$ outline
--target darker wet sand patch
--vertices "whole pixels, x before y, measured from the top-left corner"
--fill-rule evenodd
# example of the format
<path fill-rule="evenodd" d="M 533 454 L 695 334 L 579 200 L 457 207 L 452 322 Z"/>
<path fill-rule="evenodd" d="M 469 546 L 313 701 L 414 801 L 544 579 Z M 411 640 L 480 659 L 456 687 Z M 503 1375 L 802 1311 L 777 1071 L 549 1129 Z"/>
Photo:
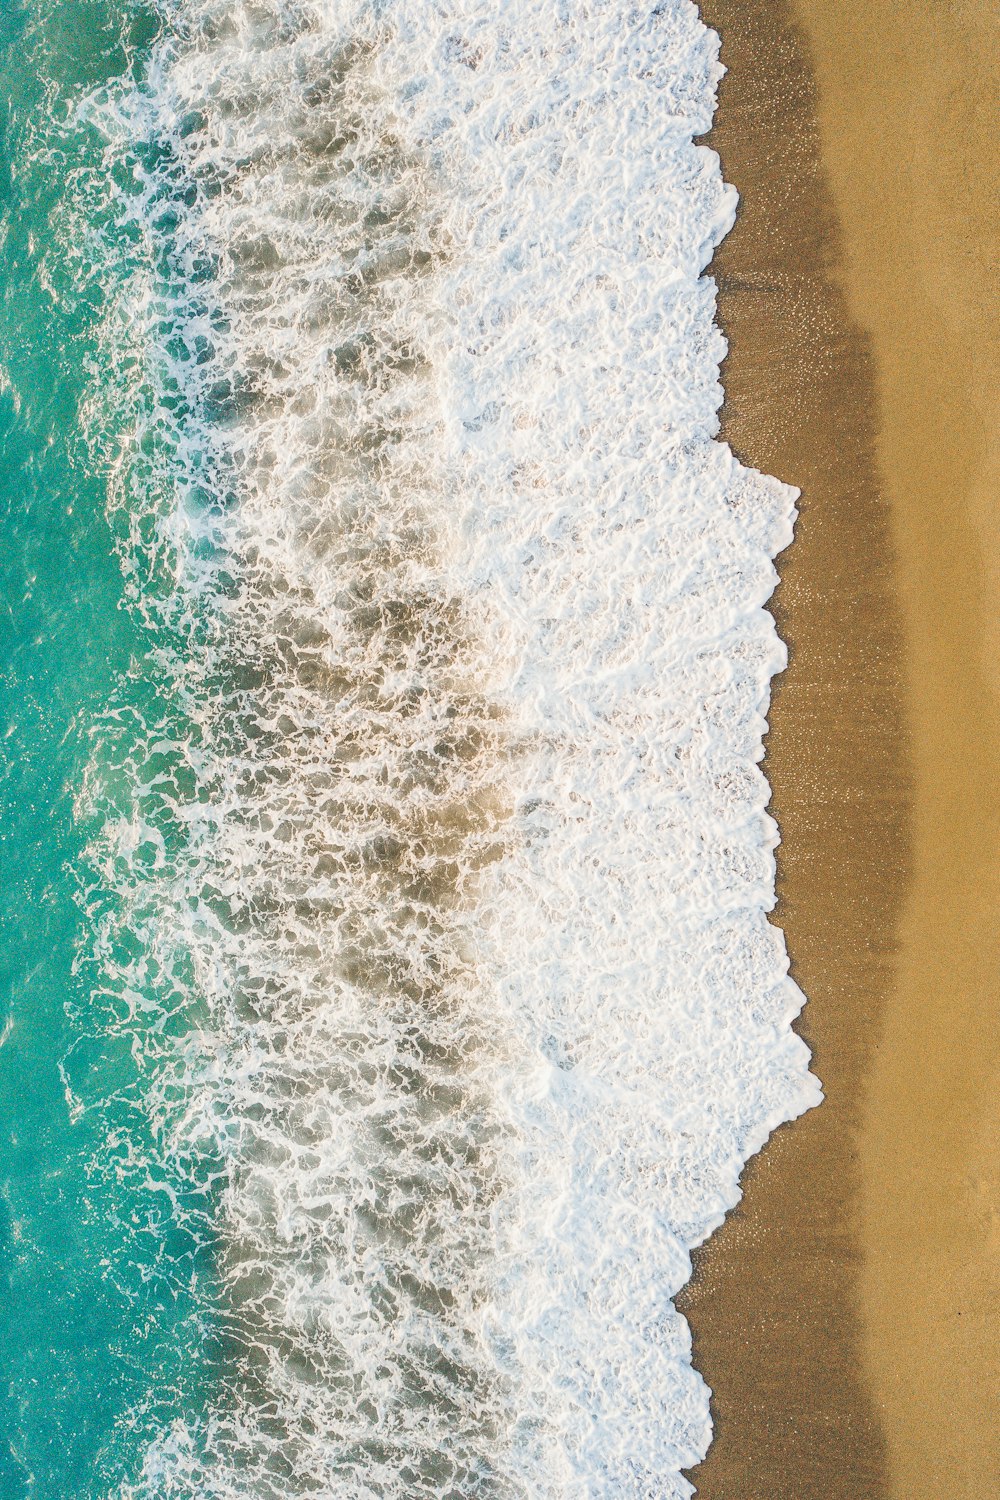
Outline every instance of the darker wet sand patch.
<path fill-rule="evenodd" d="M 866 1077 L 895 975 L 896 936 L 908 873 L 908 757 L 904 734 L 900 636 L 890 519 L 877 464 L 877 375 L 869 339 L 853 321 L 840 283 L 842 238 L 820 150 L 816 93 L 807 46 L 783 0 L 708 0 L 702 14 L 721 32 L 728 69 L 710 144 L 720 152 L 725 174 L 741 191 L 741 215 L 710 268 L 719 285 L 719 318 L 731 346 L 724 370 L 724 435 L 743 460 L 798 486 L 802 493 L 795 543 L 778 562 L 782 581 L 771 605 L 790 652 L 790 668 L 775 684 L 766 750 L 773 811 L 781 829 L 776 920 L 785 930 L 794 975 L 810 1000 L 799 1025 L 827 1094 L 825 1105 L 780 1131 L 743 1174 L 744 1199 L 719 1232 L 696 1254 L 694 1277 L 678 1303 L 692 1323 L 696 1363 L 713 1389 L 714 1442 L 706 1461 L 690 1475 L 704 1500 L 879 1500 L 888 1495 L 885 1445 L 863 1358 L 861 1271 L 864 1252 L 859 1141 Z"/>

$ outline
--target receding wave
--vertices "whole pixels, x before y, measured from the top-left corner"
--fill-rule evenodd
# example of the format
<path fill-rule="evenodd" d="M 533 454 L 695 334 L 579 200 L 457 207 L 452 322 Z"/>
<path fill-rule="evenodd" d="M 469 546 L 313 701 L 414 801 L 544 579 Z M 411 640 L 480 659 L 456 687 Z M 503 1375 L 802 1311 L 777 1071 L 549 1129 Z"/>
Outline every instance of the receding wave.
<path fill-rule="evenodd" d="M 794 491 L 741 467 L 716 439 L 721 339 L 704 267 L 735 210 L 714 154 L 692 143 L 710 125 L 718 45 L 686 0 L 656 5 L 172 0 L 142 68 L 85 101 L 71 126 L 106 138 L 104 171 L 78 181 L 78 221 L 105 225 L 82 249 L 107 298 L 102 355 L 85 419 L 109 492 L 130 601 L 152 639 L 97 727 L 79 811 L 97 823 L 82 900 L 89 934 L 80 962 L 94 977 L 105 1033 L 129 1037 L 141 1084 L 126 1116 L 113 1078 L 66 1064 L 76 1106 L 117 1109 L 99 1170 L 136 1179 L 164 1205 L 127 1230 L 148 1272 L 193 1289 L 201 1310 L 191 1345 L 211 1377 L 149 1441 L 143 1471 L 114 1492 L 124 1498 L 679 1497 L 710 1436 L 707 1396 L 671 1298 L 687 1277 L 690 1252 L 737 1199 L 740 1166 L 773 1127 L 819 1097 L 791 1022 L 801 1003 L 773 925 L 775 827 L 759 765 L 769 680 L 785 659 L 765 605 L 794 513 Z"/>

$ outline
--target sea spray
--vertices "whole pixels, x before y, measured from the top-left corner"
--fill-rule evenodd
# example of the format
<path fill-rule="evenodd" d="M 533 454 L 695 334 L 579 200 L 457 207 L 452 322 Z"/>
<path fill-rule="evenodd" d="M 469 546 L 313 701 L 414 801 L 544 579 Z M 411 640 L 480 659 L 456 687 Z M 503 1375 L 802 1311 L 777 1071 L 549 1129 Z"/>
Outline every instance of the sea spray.
<path fill-rule="evenodd" d="M 115 1112 L 95 1172 L 134 1180 L 162 1206 L 132 1225 L 130 1256 L 195 1297 L 191 1356 L 209 1369 L 208 1393 L 150 1436 L 143 1468 L 114 1493 L 149 1497 L 678 1497 L 709 1439 L 707 1396 L 671 1298 L 689 1274 L 689 1253 L 737 1199 L 739 1168 L 772 1128 L 819 1097 L 791 1022 L 800 1005 L 771 909 L 776 835 L 759 766 L 769 681 L 785 657 L 766 610 L 775 553 L 791 539 L 794 492 L 740 466 L 716 438 L 722 352 L 705 265 L 735 210 L 714 154 L 692 143 L 711 124 L 718 44 L 687 0 L 651 5 L 233 3 L 175 0 L 141 67 L 83 102 L 69 128 L 105 137 L 104 170 L 79 177 L 74 213 L 103 232 L 77 240 L 108 305 L 85 424 L 104 471 L 131 605 L 151 638 L 97 725 L 79 814 L 97 822 L 82 897 L 99 1027 L 65 1075 L 74 1109 Z M 100 1039 L 127 1040 L 137 1072 L 125 1115 Z"/>

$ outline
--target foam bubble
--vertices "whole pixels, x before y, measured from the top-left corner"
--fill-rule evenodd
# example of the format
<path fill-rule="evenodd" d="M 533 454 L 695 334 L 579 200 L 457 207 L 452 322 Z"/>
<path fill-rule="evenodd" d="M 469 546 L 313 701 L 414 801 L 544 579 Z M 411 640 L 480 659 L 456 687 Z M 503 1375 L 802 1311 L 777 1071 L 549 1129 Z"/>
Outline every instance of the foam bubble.
<path fill-rule="evenodd" d="M 771 910 L 776 834 L 759 765 L 770 678 L 785 658 L 765 605 L 794 516 L 794 491 L 742 467 L 716 438 L 722 340 L 704 267 L 735 211 L 714 155 L 691 140 L 711 123 L 718 47 L 691 4 L 395 2 L 390 5 L 174 0 L 143 77 L 88 101 L 82 115 L 108 136 L 105 192 L 118 228 L 98 269 L 110 290 L 105 355 L 87 422 L 108 466 L 124 569 L 157 646 L 124 683 L 96 741 L 80 810 L 101 819 L 87 901 L 108 1032 L 128 1036 L 143 1079 L 139 1126 L 110 1143 L 107 1167 L 163 1188 L 164 1215 L 135 1234 L 166 1245 L 155 1274 L 200 1277 L 216 1375 L 211 1409 L 179 1412 L 122 1496 L 668 1498 L 692 1493 L 679 1471 L 703 1455 L 710 1435 L 707 1396 L 671 1298 L 689 1274 L 689 1253 L 736 1200 L 740 1167 L 773 1128 L 819 1098 L 791 1022 L 801 1003 Z"/>

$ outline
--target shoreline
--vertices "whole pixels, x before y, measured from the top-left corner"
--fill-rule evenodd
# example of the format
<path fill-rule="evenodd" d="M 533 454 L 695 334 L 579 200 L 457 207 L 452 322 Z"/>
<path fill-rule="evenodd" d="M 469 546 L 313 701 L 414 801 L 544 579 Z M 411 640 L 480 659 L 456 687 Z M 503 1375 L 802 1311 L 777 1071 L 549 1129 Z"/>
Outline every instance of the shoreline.
<path fill-rule="evenodd" d="M 718 285 L 718 320 L 728 340 L 721 433 L 741 460 L 801 489 L 795 541 L 776 561 L 781 581 L 769 604 L 789 651 L 789 667 L 773 683 L 764 768 L 779 829 L 776 924 L 784 930 L 793 975 L 808 1000 L 795 1028 L 808 1044 L 826 1097 L 819 1108 L 780 1128 L 743 1172 L 743 1200 L 694 1258 L 694 1275 L 677 1304 L 691 1322 L 695 1363 L 713 1390 L 714 1439 L 705 1462 L 688 1473 L 703 1500 L 889 1500 L 886 1448 L 879 1413 L 864 1374 L 862 1310 L 862 1172 L 858 1150 L 866 1072 L 882 1022 L 883 997 L 894 988 L 894 943 L 908 875 L 908 768 L 891 525 L 876 464 L 876 373 L 870 342 L 851 317 L 840 281 L 841 237 L 821 151 L 816 90 L 807 50 L 785 0 L 704 0 L 702 18 L 720 32 L 727 71 L 709 144 L 742 196 L 736 224 L 708 269 Z M 872 847 L 882 851 L 880 879 L 870 880 Z"/>
<path fill-rule="evenodd" d="M 992 481 L 996 465 L 997 309 L 989 107 L 999 45 L 984 0 L 935 9 L 929 0 L 873 0 L 862 10 L 818 0 L 702 0 L 702 17 L 722 35 L 723 80 L 715 126 L 707 138 L 742 197 L 737 223 L 708 270 L 719 286 L 718 320 L 729 342 L 721 433 L 742 460 L 801 487 L 800 518 L 771 604 L 791 662 L 774 684 L 765 765 L 779 829 L 777 922 L 808 1003 L 799 1024 L 827 1096 L 823 1106 L 780 1130 L 743 1173 L 744 1200 L 694 1259 L 694 1278 L 677 1302 L 692 1324 L 695 1363 L 713 1388 L 714 1442 L 691 1478 L 703 1500 L 982 1500 L 1000 1490 L 1000 1454 L 989 1424 L 989 1392 L 1000 1385 L 1000 1339 L 996 1325 L 1000 1229 L 995 1116 L 987 1108 L 996 1067 L 999 721 L 992 592 L 1000 575 Z"/>

